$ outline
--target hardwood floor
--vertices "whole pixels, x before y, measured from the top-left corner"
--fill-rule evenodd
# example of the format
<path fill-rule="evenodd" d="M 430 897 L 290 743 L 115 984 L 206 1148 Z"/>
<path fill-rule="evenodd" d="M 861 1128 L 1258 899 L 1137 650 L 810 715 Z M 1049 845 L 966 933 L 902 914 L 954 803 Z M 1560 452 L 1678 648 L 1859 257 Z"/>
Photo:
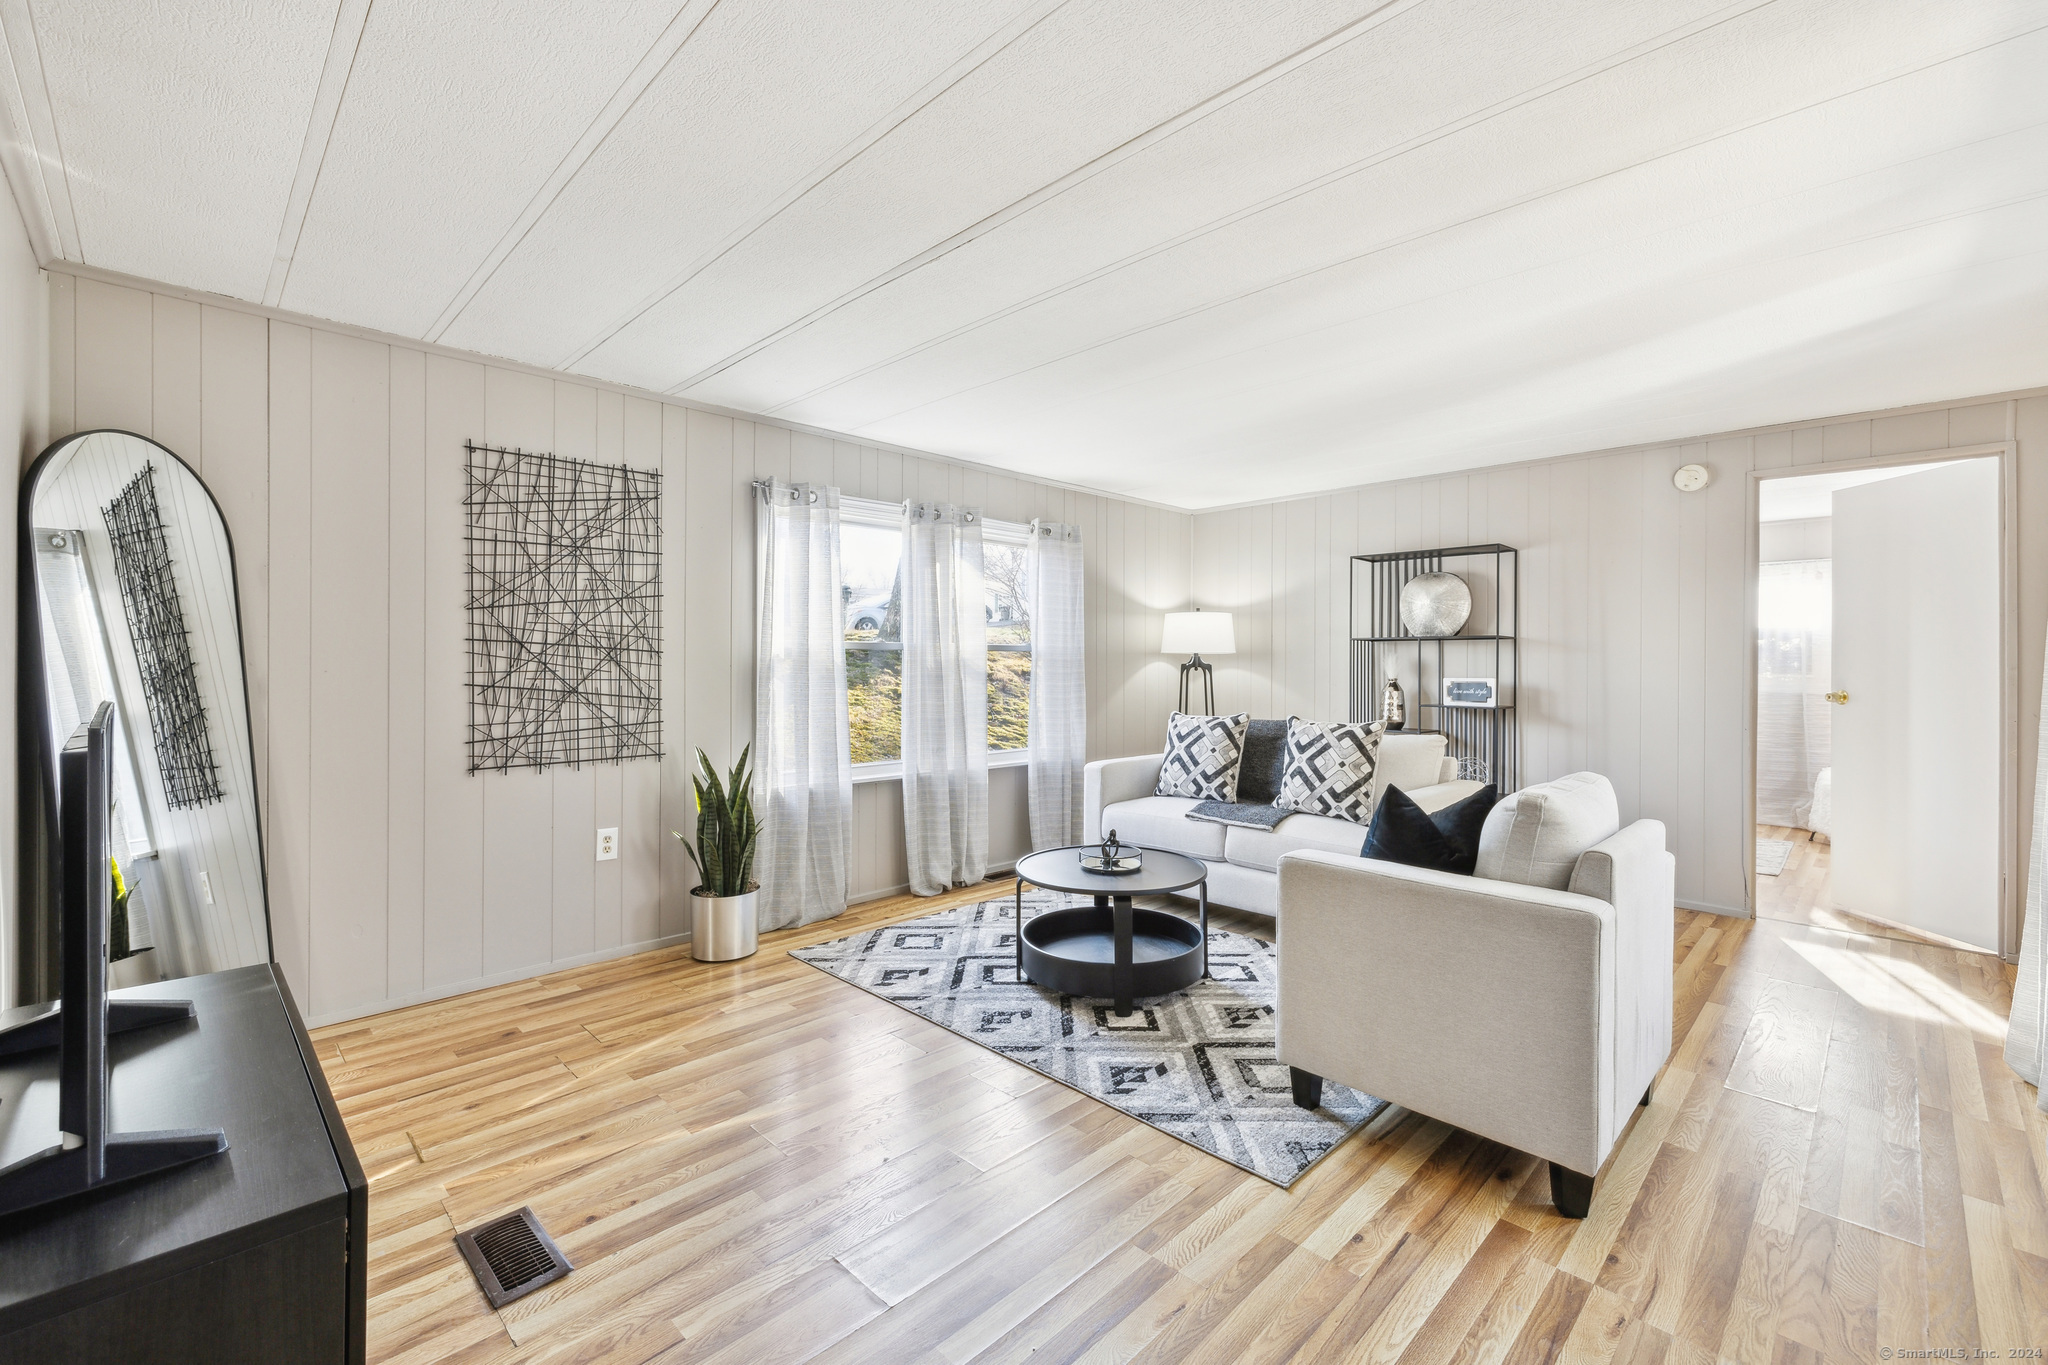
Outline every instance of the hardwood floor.
<path fill-rule="evenodd" d="M 926 913 L 938 904 L 901 898 L 764 940 L 751 960 L 708 966 L 677 950 L 627 958 L 317 1031 L 315 1041 L 371 1177 L 370 1352 L 372 1361 L 718 1362 L 1403 1361 L 1871 1362 L 1880 1348 L 2048 1346 L 2048 1123 L 2000 1055 L 2010 978 L 1996 959 L 1890 937 L 1679 912 L 1675 929 L 1678 1048 L 1600 1179 L 1590 1217 L 1575 1223 L 1553 1212 L 1541 1162 L 1394 1108 L 1285 1192 L 786 956 L 787 948 Z M 530 1202 L 579 1270 L 493 1314 L 451 1244 L 455 1230 Z M 1270 922 L 1218 912 L 1223 925 L 1270 934 Z"/>
<path fill-rule="evenodd" d="M 1783 872 L 1775 877 L 1759 875 L 1756 879 L 1756 908 L 1760 917 L 1873 936 L 1897 938 L 1946 946 L 1901 926 L 1870 919 L 1830 906 L 1830 879 L 1833 850 L 1830 844 L 1801 828 L 1758 825 L 1757 837 L 1786 840 L 1793 846 Z"/>
<path fill-rule="evenodd" d="M 1825 908 L 1829 880 L 1831 845 L 1815 840 L 1809 830 L 1760 824 L 1756 828 L 1757 838 L 1783 840 L 1793 845 L 1782 873 L 1775 876 L 1756 876 L 1756 910 L 1761 917 L 1816 925 L 1820 927 L 1867 931 L 1876 927 L 1867 921 L 1853 923 L 1834 919 L 1836 913 Z"/>

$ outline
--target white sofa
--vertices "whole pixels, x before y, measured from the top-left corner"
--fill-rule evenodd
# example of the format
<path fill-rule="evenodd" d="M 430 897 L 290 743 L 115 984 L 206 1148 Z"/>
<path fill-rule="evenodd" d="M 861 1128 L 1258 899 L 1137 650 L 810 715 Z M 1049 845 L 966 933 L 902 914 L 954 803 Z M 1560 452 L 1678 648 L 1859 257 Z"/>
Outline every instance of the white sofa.
<path fill-rule="evenodd" d="M 1597 1173 L 1671 1049 L 1674 866 L 1660 821 L 1642 820 L 1620 830 L 1614 792 L 1605 778 L 1586 772 L 1523 790 L 1494 807 L 1482 832 L 1477 875 L 1467 877 L 1360 858 L 1349 852 L 1293 851 L 1280 863 L 1278 1057 L 1292 1068 L 1296 1104 L 1316 1108 L 1325 1077 L 1548 1160 L 1555 1206 L 1567 1216 L 1585 1217 Z"/>
<path fill-rule="evenodd" d="M 1088 763 L 1084 780 L 1084 839 L 1092 844 L 1114 829 L 1125 843 L 1176 851 L 1201 860 L 1209 865 L 1208 894 L 1212 902 L 1270 916 L 1279 913 L 1279 859 L 1301 849 L 1356 854 L 1363 845 L 1367 827 L 1340 819 L 1299 813 L 1288 816 L 1269 832 L 1187 819 L 1197 800 L 1154 795 L 1164 755 L 1154 754 Z M 1481 783 L 1456 780 L 1457 762 L 1446 756 L 1446 739 L 1440 734 L 1389 732 L 1382 736 L 1374 790 L 1397 785 L 1425 810 L 1436 811 L 1480 789 Z"/>

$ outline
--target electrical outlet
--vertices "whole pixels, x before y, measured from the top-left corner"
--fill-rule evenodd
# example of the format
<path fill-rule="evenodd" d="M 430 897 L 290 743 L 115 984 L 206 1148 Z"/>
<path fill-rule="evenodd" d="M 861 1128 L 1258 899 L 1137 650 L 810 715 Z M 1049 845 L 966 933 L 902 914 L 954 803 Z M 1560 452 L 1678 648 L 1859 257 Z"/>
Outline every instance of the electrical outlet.
<path fill-rule="evenodd" d="M 614 828 L 601 828 L 597 830 L 597 846 L 596 859 L 600 861 L 613 860 L 618 857 L 618 829 Z"/>
<path fill-rule="evenodd" d="M 204 869 L 199 872 L 199 885 L 203 903 L 208 906 L 215 904 L 210 885 L 210 876 Z"/>

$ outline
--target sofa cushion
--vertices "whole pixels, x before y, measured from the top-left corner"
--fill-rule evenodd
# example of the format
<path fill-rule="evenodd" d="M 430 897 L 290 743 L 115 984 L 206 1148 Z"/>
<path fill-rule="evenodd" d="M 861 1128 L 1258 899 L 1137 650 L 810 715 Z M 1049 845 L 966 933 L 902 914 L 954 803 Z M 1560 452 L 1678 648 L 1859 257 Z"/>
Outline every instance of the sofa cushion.
<path fill-rule="evenodd" d="M 1446 780 L 1429 787 L 1412 790 L 1403 789 L 1405 794 L 1426 812 L 1432 813 L 1454 804 L 1479 791 L 1485 784 L 1472 780 Z"/>
<path fill-rule="evenodd" d="M 1294 813 L 1269 831 L 1237 827 L 1228 827 L 1223 856 L 1233 865 L 1261 872 L 1277 872 L 1280 858 L 1287 853 L 1300 850 L 1313 850 L 1356 855 L 1366 832 L 1363 826 L 1354 822 L 1306 813 Z"/>
<path fill-rule="evenodd" d="M 1123 843 L 1165 849 L 1201 859 L 1218 860 L 1224 858 L 1226 826 L 1185 818 L 1198 803 L 1190 798 L 1150 796 L 1104 806 L 1100 823 L 1104 837 L 1113 830 Z"/>
<path fill-rule="evenodd" d="M 1375 803 L 1378 794 L 1395 785 L 1411 796 L 1421 789 L 1446 781 L 1442 771 L 1447 742 L 1445 735 L 1384 731 L 1381 736 L 1374 776 Z"/>
<path fill-rule="evenodd" d="M 1249 719 L 1248 712 L 1228 716 L 1190 715 L 1175 711 L 1170 717 L 1163 761 L 1154 794 L 1163 797 L 1185 797 L 1200 800 L 1236 801 L 1240 767 Z"/>
<path fill-rule="evenodd" d="M 1522 789 L 1494 805 L 1481 833 L 1475 876 L 1566 891 L 1581 853 L 1615 834 L 1620 827 L 1617 799 L 1610 783 L 1602 774 L 1580 772 Z"/>

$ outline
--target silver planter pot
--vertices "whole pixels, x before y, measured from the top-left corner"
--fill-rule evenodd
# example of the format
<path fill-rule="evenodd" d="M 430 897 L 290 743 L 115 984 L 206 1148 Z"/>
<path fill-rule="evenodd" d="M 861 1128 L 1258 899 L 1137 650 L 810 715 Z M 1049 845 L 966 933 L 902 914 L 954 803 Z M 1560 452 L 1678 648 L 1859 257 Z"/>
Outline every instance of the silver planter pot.
<path fill-rule="evenodd" d="M 710 962 L 732 961 L 752 955 L 758 948 L 756 905 L 758 889 L 735 896 L 721 897 L 692 894 L 692 955 L 696 960 Z"/>

